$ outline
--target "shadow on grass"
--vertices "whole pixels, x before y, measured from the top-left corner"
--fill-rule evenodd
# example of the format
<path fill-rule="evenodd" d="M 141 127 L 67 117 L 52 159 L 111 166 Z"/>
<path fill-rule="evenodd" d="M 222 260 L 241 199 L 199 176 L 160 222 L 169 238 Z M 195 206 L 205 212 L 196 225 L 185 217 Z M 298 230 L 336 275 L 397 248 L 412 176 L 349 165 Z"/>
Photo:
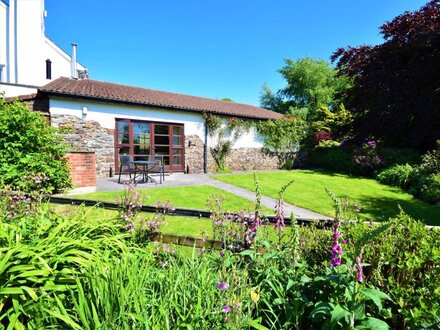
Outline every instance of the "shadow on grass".
<path fill-rule="evenodd" d="M 366 213 L 374 216 L 372 220 L 379 221 L 384 221 L 391 217 L 398 215 L 400 211 L 399 205 L 403 211 L 412 217 L 423 222 L 428 225 L 433 225 L 440 226 L 440 205 L 431 205 L 414 199 L 408 200 L 402 200 L 386 197 L 373 197 L 363 196 L 355 199 L 361 204 L 361 215 Z"/>

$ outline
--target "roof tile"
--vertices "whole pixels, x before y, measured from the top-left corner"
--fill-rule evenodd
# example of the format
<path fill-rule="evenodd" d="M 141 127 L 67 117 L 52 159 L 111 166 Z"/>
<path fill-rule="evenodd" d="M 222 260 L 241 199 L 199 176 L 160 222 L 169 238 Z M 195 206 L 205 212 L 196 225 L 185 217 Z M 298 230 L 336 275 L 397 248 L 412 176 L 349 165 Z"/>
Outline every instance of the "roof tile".
<path fill-rule="evenodd" d="M 87 79 L 79 80 L 61 77 L 40 88 L 39 92 L 51 95 L 59 95 L 66 96 L 90 98 L 98 100 L 140 105 L 170 108 L 178 110 L 201 112 L 206 112 L 216 114 L 261 119 L 276 119 L 281 117 L 281 114 L 262 108 L 255 106 L 206 98 L 186 95 L 118 84 Z"/>

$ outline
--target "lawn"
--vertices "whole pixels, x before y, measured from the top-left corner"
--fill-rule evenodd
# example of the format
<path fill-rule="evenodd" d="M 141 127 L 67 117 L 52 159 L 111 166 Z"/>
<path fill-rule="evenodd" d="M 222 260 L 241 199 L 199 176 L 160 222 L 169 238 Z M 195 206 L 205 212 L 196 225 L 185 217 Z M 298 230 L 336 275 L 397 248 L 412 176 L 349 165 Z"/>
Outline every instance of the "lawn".
<path fill-rule="evenodd" d="M 160 232 L 168 234 L 173 234 L 187 236 L 200 237 L 205 236 L 211 238 L 213 237 L 213 229 L 211 220 L 202 218 L 168 215 L 166 218 L 166 224 L 160 228 Z M 70 214 L 74 212 L 86 212 L 88 217 L 98 220 L 103 220 L 113 218 L 117 216 L 117 211 L 94 207 L 87 207 L 67 205 L 54 205 L 53 206 L 57 213 L 66 214 Z M 139 216 L 141 218 L 149 218 L 153 216 L 153 213 L 141 212 Z"/>
<path fill-rule="evenodd" d="M 332 201 L 324 189 L 326 188 L 339 197 L 347 198 L 359 204 L 361 208 L 359 216 L 368 220 L 382 221 L 399 213 L 399 205 L 407 213 L 413 217 L 421 220 L 430 225 L 440 225 L 440 205 L 430 205 L 420 201 L 398 188 L 383 185 L 374 180 L 323 171 L 300 170 L 302 171 L 281 171 L 257 174 L 263 195 L 276 198 L 280 188 L 290 180 L 295 181 L 285 192 L 285 202 L 330 216 L 334 216 L 334 210 Z M 212 176 L 212 178 L 254 191 L 254 183 L 253 174 L 229 174 Z"/>
<path fill-rule="evenodd" d="M 158 200 L 165 201 L 170 201 L 173 206 L 176 207 L 206 210 L 210 210 L 207 201 L 210 196 L 216 196 L 224 198 L 224 210 L 230 212 L 237 212 L 243 210 L 253 210 L 255 204 L 248 200 L 214 187 L 208 186 L 184 186 L 182 187 L 172 187 L 145 189 L 138 189 L 142 192 L 143 198 L 143 203 L 146 205 L 154 205 Z M 106 191 L 104 192 L 98 192 L 81 195 L 74 195 L 73 198 L 80 198 L 104 201 L 117 201 L 122 191 Z M 263 207 L 263 211 L 268 214 L 273 212 L 268 208 Z"/>

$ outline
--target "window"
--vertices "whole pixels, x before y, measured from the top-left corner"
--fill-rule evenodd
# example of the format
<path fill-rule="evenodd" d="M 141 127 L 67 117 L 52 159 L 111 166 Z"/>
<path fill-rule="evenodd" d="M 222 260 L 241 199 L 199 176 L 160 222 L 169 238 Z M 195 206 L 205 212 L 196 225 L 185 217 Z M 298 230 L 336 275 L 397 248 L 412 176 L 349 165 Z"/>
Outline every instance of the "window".
<path fill-rule="evenodd" d="M 141 160 L 150 155 L 162 155 L 165 171 L 184 171 L 184 129 L 183 125 L 179 124 L 159 123 L 125 119 L 117 119 L 115 127 L 115 168 L 119 168 L 118 164 L 119 156 L 123 154 L 132 155 L 134 160 Z"/>
<path fill-rule="evenodd" d="M 47 59 L 46 62 L 46 79 L 52 79 L 51 65 L 52 63 L 50 59 Z"/>
<path fill-rule="evenodd" d="M 5 66 L 4 64 L 0 64 L 0 82 L 4 82 L 3 73 L 4 70 L 3 70 Z"/>

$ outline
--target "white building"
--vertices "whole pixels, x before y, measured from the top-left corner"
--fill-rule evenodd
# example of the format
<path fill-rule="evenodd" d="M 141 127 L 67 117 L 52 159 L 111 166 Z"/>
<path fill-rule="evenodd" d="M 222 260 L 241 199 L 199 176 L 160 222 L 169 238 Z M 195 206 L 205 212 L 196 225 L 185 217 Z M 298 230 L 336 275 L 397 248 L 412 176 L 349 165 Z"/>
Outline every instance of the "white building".
<path fill-rule="evenodd" d="M 45 36 L 45 19 L 47 15 L 44 4 L 44 0 L 0 0 L 0 93 L 4 92 L 6 97 L 36 93 L 38 88 L 61 76 L 84 75 L 87 69 L 75 62 L 72 68 L 71 56 Z"/>
<path fill-rule="evenodd" d="M 121 155 L 129 155 L 136 159 L 142 159 L 147 156 L 160 155 L 166 172 L 200 173 L 215 170 L 215 161 L 209 152 L 218 142 L 209 134 L 205 120 L 206 115 L 220 116 L 224 123 L 234 119 L 258 121 L 281 118 L 280 114 L 254 106 L 148 89 L 80 78 L 87 78 L 87 70 L 76 63 L 76 46 L 72 46 L 72 58 L 45 36 L 44 23 L 46 13 L 43 0 L 0 0 L 0 93 L 4 92 L 6 97 L 20 96 L 21 100 L 26 102 L 29 108 L 46 114 L 52 125 L 61 129 L 65 140 L 75 152 L 96 153 L 96 173 L 100 178 L 119 172 Z M 235 141 L 232 150 L 226 160 L 227 167 L 233 170 L 266 169 L 277 169 L 276 158 L 263 152 L 263 141 L 253 126 Z"/>

